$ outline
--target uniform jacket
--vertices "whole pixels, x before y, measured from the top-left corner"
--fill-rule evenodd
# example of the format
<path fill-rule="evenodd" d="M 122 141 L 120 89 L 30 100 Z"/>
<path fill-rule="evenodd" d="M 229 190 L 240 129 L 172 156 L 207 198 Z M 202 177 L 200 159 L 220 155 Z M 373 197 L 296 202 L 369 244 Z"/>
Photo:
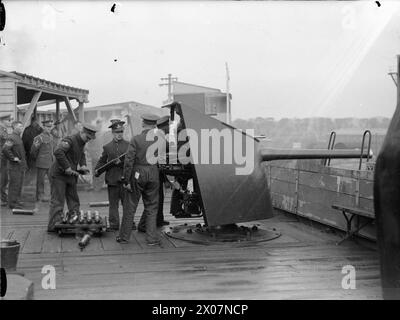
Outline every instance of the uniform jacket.
<path fill-rule="evenodd" d="M 86 158 L 84 152 L 85 142 L 81 138 L 79 133 L 63 138 L 59 144 L 55 149 L 54 154 L 55 160 L 52 165 L 50 171 L 52 177 L 70 177 L 65 174 L 65 170 L 69 168 L 73 170 L 77 170 L 78 164 L 81 166 L 86 165 Z"/>
<path fill-rule="evenodd" d="M 9 162 L 9 169 L 14 169 L 19 170 L 27 168 L 27 164 L 26 159 L 25 152 L 22 139 L 18 134 L 14 133 L 8 135 L 7 139 L 3 147 L 2 153 Z M 21 162 L 14 161 L 15 157 L 19 158 Z"/>
<path fill-rule="evenodd" d="M 2 149 L 7 139 L 8 135 L 7 128 L 1 124 L 0 125 L 0 159 L 4 158 L 3 157 L 2 153 Z"/>
<path fill-rule="evenodd" d="M 27 155 L 29 155 L 31 148 L 33 142 L 35 137 L 41 133 L 42 133 L 43 129 L 38 125 L 37 124 L 33 125 L 32 124 L 27 127 L 26 128 L 23 133 L 22 138 L 25 150 Z"/>
<path fill-rule="evenodd" d="M 126 181 L 131 181 L 132 177 L 133 165 L 157 165 L 155 164 L 151 164 L 147 161 L 146 156 L 147 150 L 155 141 L 146 141 L 146 136 L 150 129 L 142 130 L 142 133 L 133 137 L 130 142 L 125 159 L 124 164 L 123 176 Z"/>
<path fill-rule="evenodd" d="M 104 146 L 103 147 L 103 152 L 96 166 L 96 170 L 110 161 L 118 157 L 127 151 L 129 144 L 129 142 L 125 140 L 117 141 L 113 140 Z M 109 168 L 106 172 L 105 176 L 105 180 L 106 184 L 111 185 L 118 185 L 122 176 L 124 164 L 124 158 L 122 158 L 120 163 Z"/>
<path fill-rule="evenodd" d="M 30 154 L 32 158 L 36 159 L 36 167 L 38 168 L 49 169 L 52 164 L 54 159 L 55 141 L 53 137 L 50 133 L 43 132 L 35 137 L 30 151 Z"/>

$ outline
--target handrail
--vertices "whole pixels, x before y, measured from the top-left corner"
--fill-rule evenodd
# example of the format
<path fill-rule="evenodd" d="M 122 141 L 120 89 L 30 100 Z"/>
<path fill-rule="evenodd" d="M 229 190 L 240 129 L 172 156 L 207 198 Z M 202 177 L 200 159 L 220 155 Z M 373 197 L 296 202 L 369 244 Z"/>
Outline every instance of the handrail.
<path fill-rule="evenodd" d="M 330 134 L 330 136 L 328 144 L 328 150 L 333 150 L 334 148 L 335 141 L 336 137 L 336 132 L 334 131 L 333 130 Z M 324 166 L 330 166 L 330 164 L 331 158 L 329 158 L 324 160 Z"/>
<path fill-rule="evenodd" d="M 366 159 L 367 159 L 366 161 L 368 162 L 371 156 L 370 154 L 371 142 L 371 138 L 372 136 L 370 130 L 365 130 L 364 134 L 363 134 L 361 150 L 359 166 L 359 170 L 361 170 L 362 164 L 362 157 L 364 149 L 365 139 L 365 138 L 367 134 L 369 135 L 368 146 L 368 151 L 367 153 L 368 155 Z"/>

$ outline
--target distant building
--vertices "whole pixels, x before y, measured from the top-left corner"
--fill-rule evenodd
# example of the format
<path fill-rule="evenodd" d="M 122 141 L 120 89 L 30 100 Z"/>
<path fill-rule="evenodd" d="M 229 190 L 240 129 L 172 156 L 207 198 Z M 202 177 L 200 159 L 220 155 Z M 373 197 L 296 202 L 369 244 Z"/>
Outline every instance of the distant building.
<path fill-rule="evenodd" d="M 14 71 L 8 72 L 0 70 L 0 115 L 10 114 L 16 119 L 23 122 L 24 128 L 29 125 L 33 116 L 37 118 L 40 122 L 47 119 L 61 120 L 62 116 L 61 108 L 61 104 L 66 106 L 66 116 L 68 115 L 67 121 L 63 123 L 67 130 L 73 126 L 73 121 L 77 119 L 82 119 L 84 107 L 84 103 L 88 102 L 88 90 L 77 88 L 43 79 L 30 75 Z M 51 105 L 55 105 L 54 110 L 38 110 L 38 108 Z M 74 109 L 72 106 L 72 101 L 78 102 L 78 106 Z"/>
<path fill-rule="evenodd" d="M 227 95 L 219 89 L 208 87 L 176 81 L 177 82 L 173 82 L 173 97 L 174 101 L 177 101 L 196 109 L 201 112 L 211 116 L 223 122 L 228 122 L 227 105 Z M 232 96 L 229 94 L 229 98 L 231 101 Z"/>
<path fill-rule="evenodd" d="M 111 119 L 119 119 L 127 122 L 127 127 L 126 134 L 129 138 L 133 134 L 135 135 L 140 133 L 142 129 L 141 124 L 141 115 L 145 113 L 152 113 L 161 116 L 168 114 L 168 110 L 153 106 L 148 105 L 133 101 L 124 102 L 90 107 L 86 107 L 84 113 L 85 121 L 98 126 L 101 121 L 101 131 L 111 131 L 108 128 Z M 130 132 L 131 128 L 133 132 Z"/>

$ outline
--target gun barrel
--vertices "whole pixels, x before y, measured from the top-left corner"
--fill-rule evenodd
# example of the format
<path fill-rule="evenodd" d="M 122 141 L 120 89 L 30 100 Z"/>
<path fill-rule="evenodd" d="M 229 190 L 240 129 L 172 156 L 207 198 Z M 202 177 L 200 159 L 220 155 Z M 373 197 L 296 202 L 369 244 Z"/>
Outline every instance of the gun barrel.
<path fill-rule="evenodd" d="M 372 150 L 369 154 L 365 149 L 361 155 L 361 150 L 351 149 L 338 149 L 334 150 L 320 149 L 280 149 L 264 148 L 260 150 L 261 160 L 262 161 L 282 160 L 301 159 L 347 159 L 354 158 L 352 159 L 368 158 L 372 157 Z"/>

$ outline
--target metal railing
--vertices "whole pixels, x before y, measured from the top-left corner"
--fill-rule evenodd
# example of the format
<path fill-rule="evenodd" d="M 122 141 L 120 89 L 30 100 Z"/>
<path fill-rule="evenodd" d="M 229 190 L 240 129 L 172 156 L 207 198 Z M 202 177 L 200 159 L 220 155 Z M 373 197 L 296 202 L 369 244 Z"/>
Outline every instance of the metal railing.
<path fill-rule="evenodd" d="M 364 134 L 363 135 L 361 149 L 359 165 L 359 170 L 361 170 L 362 165 L 362 161 L 363 157 L 362 157 L 364 149 L 365 142 L 365 138 L 368 133 L 369 138 L 368 139 L 368 148 L 367 152 L 368 156 L 366 158 L 366 162 L 368 162 L 371 157 L 370 150 L 371 146 L 371 142 L 372 136 L 370 130 L 365 130 Z"/>
<path fill-rule="evenodd" d="M 333 150 L 334 148 L 336 136 L 336 132 L 334 131 L 333 130 L 330 134 L 330 136 L 328 144 L 328 150 Z M 331 158 L 327 158 L 329 159 L 325 159 L 323 163 L 324 166 L 330 166 L 330 164 Z"/>

